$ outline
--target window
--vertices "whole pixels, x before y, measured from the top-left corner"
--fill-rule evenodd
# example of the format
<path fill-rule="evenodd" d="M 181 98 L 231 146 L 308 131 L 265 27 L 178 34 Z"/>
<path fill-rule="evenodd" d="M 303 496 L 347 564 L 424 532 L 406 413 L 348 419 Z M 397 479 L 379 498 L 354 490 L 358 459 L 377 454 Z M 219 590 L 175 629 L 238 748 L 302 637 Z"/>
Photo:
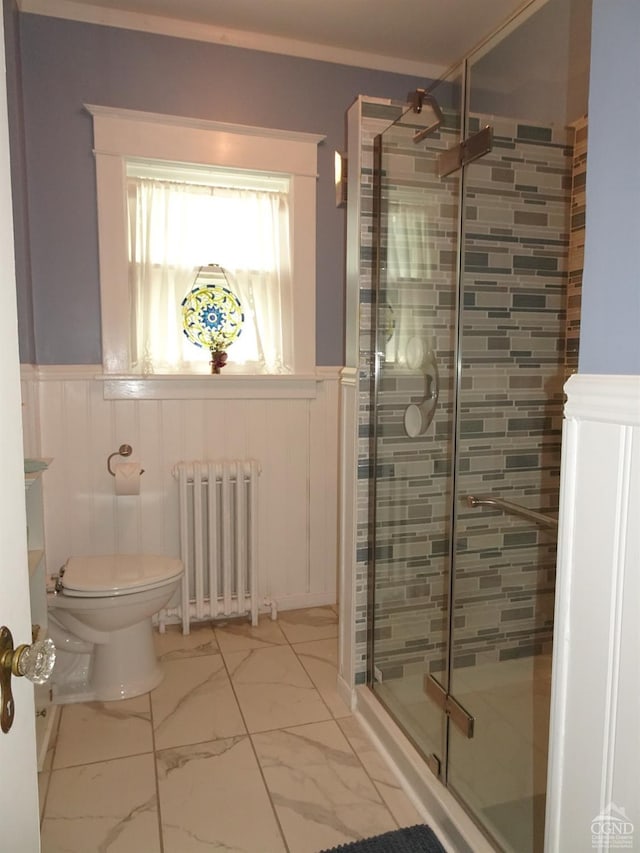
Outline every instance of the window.
<path fill-rule="evenodd" d="M 209 370 L 210 350 L 195 345 L 183 335 L 181 304 L 183 297 L 203 274 L 198 271 L 213 263 L 223 268 L 227 280 L 221 279 L 239 300 L 244 317 L 241 334 L 230 347 L 230 363 L 272 373 L 289 372 L 284 360 L 286 334 L 291 325 L 290 308 L 291 258 L 289 236 L 289 177 L 255 172 L 213 169 L 152 161 L 127 161 L 127 185 L 129 238 L 128 254 L 131 309 L 130 321 L 132 366 L 148 373 L 193 369 Z"/>
<path fill-rule="evenodd" d="M 158 372 L 204 372 L 209 353 L 199 369 L 180 343 L 173 355 L 155 355 L 140 336 L 140 313 L 132 287 L 144 258 L 154 267 L 157 252 L 164 255 L 164 269 L 181 270 L 215 263 L 228 267 L 244 297 L 253 328 L 240 348 L 240 337 L 226 370 L 240 374 L 308 374 L 315 371 L 315 229 L 317 146 L 323 136 L 242 126 L 93 106 L 86 107 L 93 117 L 96 166 L 102 321 L 103 367 L 105 374 L 122 376 Z M 193 209 L 205 207 L 215 223 L 210 229 L 226 236 L 215 246 L 203 238 L 204 248 L 193 226 L 178 241 L 166 242 L 164 237 L 141 241 L 129 228 L 137 229 L 137 214 L 129 221 L 129 210 L 156 202 L 168 209 L 174 204 L 188 204 Z M 246 227 L 246 211 L 240 214 L 245 227 L 231 240 L 230 209 L 242 202 L 271 208 L 271 249 Z M 188 278 L 178 276 L 179 282 L 167 290 L 163 309 L 175 312 L 175 295 L 188 291 Z M 280 332 L 267 339 L 260 327 L 279 315 Z M 194 257 L 181 254 L 187 242 Z M 268 277 L 271 286 L 257 286 Z M 204 217 L 195 214 L 192 223 Z M 273 285 L 275 267 L 278 284 Z"/>

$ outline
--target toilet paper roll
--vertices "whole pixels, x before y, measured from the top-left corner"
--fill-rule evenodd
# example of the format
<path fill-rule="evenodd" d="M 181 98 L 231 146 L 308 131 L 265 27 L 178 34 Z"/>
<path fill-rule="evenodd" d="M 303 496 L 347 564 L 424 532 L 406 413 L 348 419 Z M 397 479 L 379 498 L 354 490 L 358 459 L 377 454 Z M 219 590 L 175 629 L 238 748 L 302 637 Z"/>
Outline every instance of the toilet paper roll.
<path fill-rule="evenodd" d="M 138 495 L 140 492 L 141 468 L 139 462 L 127 462 L 113 465 L 115 476 L 115 491 L 116 495 Z"/>

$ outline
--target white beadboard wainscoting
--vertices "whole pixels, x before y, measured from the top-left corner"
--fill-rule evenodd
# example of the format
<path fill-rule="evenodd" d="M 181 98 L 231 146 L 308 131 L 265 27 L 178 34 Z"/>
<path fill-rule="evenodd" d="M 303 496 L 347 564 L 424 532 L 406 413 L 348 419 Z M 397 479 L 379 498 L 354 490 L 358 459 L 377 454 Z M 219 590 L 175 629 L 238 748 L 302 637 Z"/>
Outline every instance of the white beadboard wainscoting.
<path fill-rule="evenodd" d="M 338 420 L 340 367 L 323 367 L 300 383 L 290 377 L 259 383 L 241 378 L 212 386 L 220 377 L 199 377 L 190 396 L 181 380 L 172 380 L 177 393 L 169 400 L 165 389 L 158 397 L 113 399 L 113 378 L 107 386 L 100 366 L 22 366 L 23 428 L 26 456 L 50 457 L 53 461 L 44 479 L 45 523 L 48 571 L 55 572 L 70 555 L 145 552 L 179 556 L 178 486 L 171 469 L 179 460 L 254 458 L 261 464 L 259 495 L 260 601 L 274 601 L 280 610 L 336 603 L 337 586 Z M 113 477 L 107 472 L 107 457 L 126 443 L 134 448 L 129 461 L 138 461 L 144 470 L 140 496 L 115 496 Z M 208 387 L 215 388 L 215 399 L 207 395 Z"/>
<path fill-rule="evenodd" d="M 546 836 L 546 853 L 582 853 L 587 850 L 608 851 L 610 845 L 635 849 L 640 840 L 640 789 L 638 785 L 640 693 L 640 426 L 640 376 L 576 375 L 567 381 L 560 502 Z"/>

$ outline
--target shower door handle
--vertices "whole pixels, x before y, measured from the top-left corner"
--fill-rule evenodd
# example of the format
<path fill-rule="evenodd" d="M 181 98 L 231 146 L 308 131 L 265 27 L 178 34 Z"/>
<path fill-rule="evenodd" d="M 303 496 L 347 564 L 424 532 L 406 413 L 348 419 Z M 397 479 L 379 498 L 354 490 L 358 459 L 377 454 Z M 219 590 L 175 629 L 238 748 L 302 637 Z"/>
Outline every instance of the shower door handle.
<path fill-rule="evenodd" d="M 483 506 L 499 509 L 506 513 L 518 516 L 534 522 L 543 527 L 558 528 L 558 520 L 552 516 L 532 510 L 519 504 L 498 498 L 471 495 L 467 495 L 465 499 L 468 507 L 472 508 Z"/>
<path fill-rule="evenodd" d="M 404 428 L 409 437 L 414 438 L 425 435 L 435 415 L 439 393 L 439 375 L 435 353 L 431 348 L 425 354 L 422 342 L 419 338 L 413 338 L 408 342 L 406 356 L 408 366 L 415 369 L 422 369 L 425 379 L 425 394 L 421 402 L 417 404 L 410 404 L 406 409 L 404 415 Z"/>

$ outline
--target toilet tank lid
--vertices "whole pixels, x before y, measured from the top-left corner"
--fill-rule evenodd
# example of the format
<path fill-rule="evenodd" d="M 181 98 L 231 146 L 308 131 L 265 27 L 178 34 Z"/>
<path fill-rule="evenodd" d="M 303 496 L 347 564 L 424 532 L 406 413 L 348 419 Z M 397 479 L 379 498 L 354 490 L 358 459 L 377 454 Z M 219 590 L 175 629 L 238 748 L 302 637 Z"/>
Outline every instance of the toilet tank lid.
<path fill-rule="evenodd" d="M 72 556 L 66 562 L 63 577 L 63 585 L 66 589 L 90 592 L 114 592 L 129 588 L 140 587 L 179 576 L 183 570 L 183 565 L 180 559 L 165 556 L 144 554 L 137 555 Z"/>

